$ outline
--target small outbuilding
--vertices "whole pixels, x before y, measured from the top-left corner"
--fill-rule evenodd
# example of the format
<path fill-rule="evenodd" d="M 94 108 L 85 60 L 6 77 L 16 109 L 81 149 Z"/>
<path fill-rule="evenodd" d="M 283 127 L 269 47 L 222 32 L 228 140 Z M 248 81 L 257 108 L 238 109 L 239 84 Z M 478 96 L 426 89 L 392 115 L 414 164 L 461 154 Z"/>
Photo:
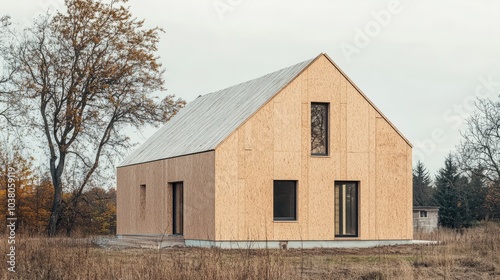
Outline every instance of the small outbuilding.
<path fill-rule="evenodd" d="M 171 235 L 182 236 L 187 246 L 252 247 L 362 247 L 393 244 L 407 244 L 413 239 L 412 216 L 412 145 L 368 98 L 326 54 L 321 54 L 315 58 L 237 85 L 199 97 L 190 103 L 127 158 L 117 169 L 117 235 L 122 236 L 156 236 Z"/>
<path fill-rule="evenodd" d="M 438 229 L 439 211 L 439 207 L 429 206 L 413 206 L 413 225 L 414 231 L 431 232 Z"/>

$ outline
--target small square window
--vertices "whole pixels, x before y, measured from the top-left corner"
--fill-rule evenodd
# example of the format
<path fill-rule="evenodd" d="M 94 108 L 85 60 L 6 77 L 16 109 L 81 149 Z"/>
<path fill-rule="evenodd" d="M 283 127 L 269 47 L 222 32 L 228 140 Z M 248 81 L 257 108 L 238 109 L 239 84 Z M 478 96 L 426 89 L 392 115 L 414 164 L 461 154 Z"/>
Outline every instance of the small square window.
<path fill-rule="evenodd" d="M 296 220 L 296 181 L 274 181 L 274 188 L 273 192 L 274 202 L 274 220 L 279 221 L 283 220 L 294 221 Z"/>
<path fill-rule="evenodd" d="M 427 211 L 420 211 L 420 217 L 427 217 Z"/>

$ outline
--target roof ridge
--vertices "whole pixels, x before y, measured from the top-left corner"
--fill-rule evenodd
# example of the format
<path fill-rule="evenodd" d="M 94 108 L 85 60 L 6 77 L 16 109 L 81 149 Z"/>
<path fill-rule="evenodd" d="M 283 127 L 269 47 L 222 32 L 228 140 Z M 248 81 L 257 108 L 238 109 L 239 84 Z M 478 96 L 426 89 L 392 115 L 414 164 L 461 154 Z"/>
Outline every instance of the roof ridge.
<path fill-rule="evenodd" d="M 199 96 L 195 99 L 205 97 L 212 94 L 218 93 L 231 88 L 235 87 L 252 82 L 260 79 L 277 73 L 278 72 L 285 70 L 289 68 L 292 68 L 300 64 L 302 64 L 308 62 L 312 62 L 315 58 L 311 59 L 308 59 L 290 66 L 286 67 L 280 69 L 266 74 L 246 81 L 235 84 L 231 86 L 226 87 L 222 89 L 211 92 Z"/>

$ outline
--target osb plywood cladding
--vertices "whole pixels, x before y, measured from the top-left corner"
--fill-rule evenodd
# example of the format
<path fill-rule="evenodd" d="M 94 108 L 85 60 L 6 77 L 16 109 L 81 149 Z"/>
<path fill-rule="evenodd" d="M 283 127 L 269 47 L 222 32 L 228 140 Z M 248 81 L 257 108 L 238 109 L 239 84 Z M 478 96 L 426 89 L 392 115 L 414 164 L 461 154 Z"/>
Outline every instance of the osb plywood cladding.
<path fill-rule="evenodd" d="M 334 240 L 334 181 L 359 181 L 359 240 L 388 239 L 412 239 L 411 204 L 411 147 L 325 56 L 320 56 L 291 83 L 258 111 L 216 149 L 215 168 L 215 210 L 216 240 Z M 311 102 L 329 102 L 329 156 L 311 156 L 310 107 Z M 273 180 L 297 180 L 297 220 L 288 222 L 273 222 Z"/>
<path fill-rule="evenodd" d="M 241 128 L 224 142 L 216 151 L 216 162 L 215 166 L 216 174 L 216 208 L 216 240 L 249 240 L 254 239 L 265 240 L 266 229 L 272 230 L 272 222 L 267 217 L 270 210 L 272 213 L 272 189 L 266 188 L 268 178 L 273 178 L 274 155 L 266 148 L 273 146 L 274 126 L 269 124 L 273 114 L 273 104 L 269 103 L 256 114 Z M 240 138 L 246 139 L 245 133 L 251 133 L 252 149 L 244 149 L 243 145 L 238 145 Z M 238 180 L 240 169 L 245 169 L 245 179 Z M 239 157 L 244 157 L 244 161 L 237 161 Z M 252 128 L 246 128 L 247 124 Z"/>
<path fill-rule="evenodd" d="M 183 182 L 184 202 L 184 209 L 183 230 L 185 238 L 196 239 L 215 239 L 214 208 L 214 172 L 214 151 L 204 153 L 130 166 L 118 168 L 117 183 L 119 190 L 117 200 L 117 234 L 121 235 L 148 234 L 155 235 L 172 233 L 172 186 L 168 183 Z M 141 185 L 145 185 L 145 205 L 141 205 Z M 145 207 L 145 217 L 141 218 L 141 209 Z"/>
<path fill-rule="evenodd" d="M 145 233 L 150 234 L 160 234 L 167 229 L 165 223 L 161 221 L 166 219 L 169 209 L 164 206 L 165 201 L 168 194 L 164 182 L 164 171 L 165 165 L 163 161 L 156 162 L 127 167 L 118 169 L 117 180 L 118 189 L 117 204 L 117 234 L 124 234 Z"/>

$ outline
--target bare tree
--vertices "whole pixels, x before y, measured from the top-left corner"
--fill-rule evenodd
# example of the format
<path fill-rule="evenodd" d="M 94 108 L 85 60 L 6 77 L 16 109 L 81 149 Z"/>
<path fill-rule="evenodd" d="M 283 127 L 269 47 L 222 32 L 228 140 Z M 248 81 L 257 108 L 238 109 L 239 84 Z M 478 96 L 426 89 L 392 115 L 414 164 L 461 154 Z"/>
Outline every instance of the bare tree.
<path fill-rule="evenodd" d="M 168 96 L 162 100 L 152 96 L 152 92 L 163 89 L 164 81 L 162 75 L 164 71 L 155 54 L 161 28 L 146 29 L 142 26 L 144 22 L 133 17 L 128 8 L 123 5 L 127 0 L 110 0 L 105 2 L 93 0 L 65 0 L 67 10 L 42 18 L 21 33 L 7 55 L 8 61 L 19 63 L 19 69 L 14 74 L 14 83 L 22 93 L 22 101 L 29 109 L 30 122 L 43 140 L 48 160 L 54 193 L 50 218 L 47 230 L 50 237 L 55 235 L 63 210 L 76 207 L 78 199 L 86 187 L 101 169 L 113 166 L 116 156 L 132 145 L 124 131 L 129 127 L 140 128 L 146 124 L 157 124 L 168 121 L 186 102 Z M 63 188 L 71 188 L 71 196 L 63 199 Z"/>
<path fill-rule="evenodd" d="M 477 99 L 476 104 L 476 112 L 467 121 L 467 130 L 462 133 L 463 139 L 458 148 L 458 158 L 461 169 L 469 173 L 471 178 L 482 179 L 486 187 L 483 207 L 485 211 L 486 218 L 500 219 L 500 100 Z"/>
<path fill-rule="evenodd" d="M 463 139 L 458 147 L 458 158 L 461 169 L 471 174 L 485 179 L 490 184 L 499 185 L 500 181 L 500 101 L 484 99 L 478 99 L 476 102 L 477 111 L 467 120 L 467 129 L 462 134 Z"/>
<path fill-rule="evenodd" d="M 10 17 L 8 16 L 1 16 L 0 19 L 0 86 L 4 86 L 10 79 L 11 74 L 10 76 L 9 74 L 6 70 L 6 68 L 4 64 L 4 54 L 6 51 L 5 49 L 7 45 L 5 42 L 8 40 L 8 28 L 10 25 Z M 0 89 L 0 93 L 4 94 L 4 92 L 1 87 Z"/>
<path fill-rule="evenodd" d="M 16 61 L 9 61 L 6 56 L 9 46 L 8 42 L 13 38 L 9 28 L 11 24 L 9 16 L 2 16 L 0 19 L 0 118 L 5 121 L 10 125 L 14 126 L 14 121 L 13 121 L 15 114 L 18 110 L 14 107 L 18 104 L 17 99 L 18 96 L 11 82 L 16 69 L 17 64 Z"/>

